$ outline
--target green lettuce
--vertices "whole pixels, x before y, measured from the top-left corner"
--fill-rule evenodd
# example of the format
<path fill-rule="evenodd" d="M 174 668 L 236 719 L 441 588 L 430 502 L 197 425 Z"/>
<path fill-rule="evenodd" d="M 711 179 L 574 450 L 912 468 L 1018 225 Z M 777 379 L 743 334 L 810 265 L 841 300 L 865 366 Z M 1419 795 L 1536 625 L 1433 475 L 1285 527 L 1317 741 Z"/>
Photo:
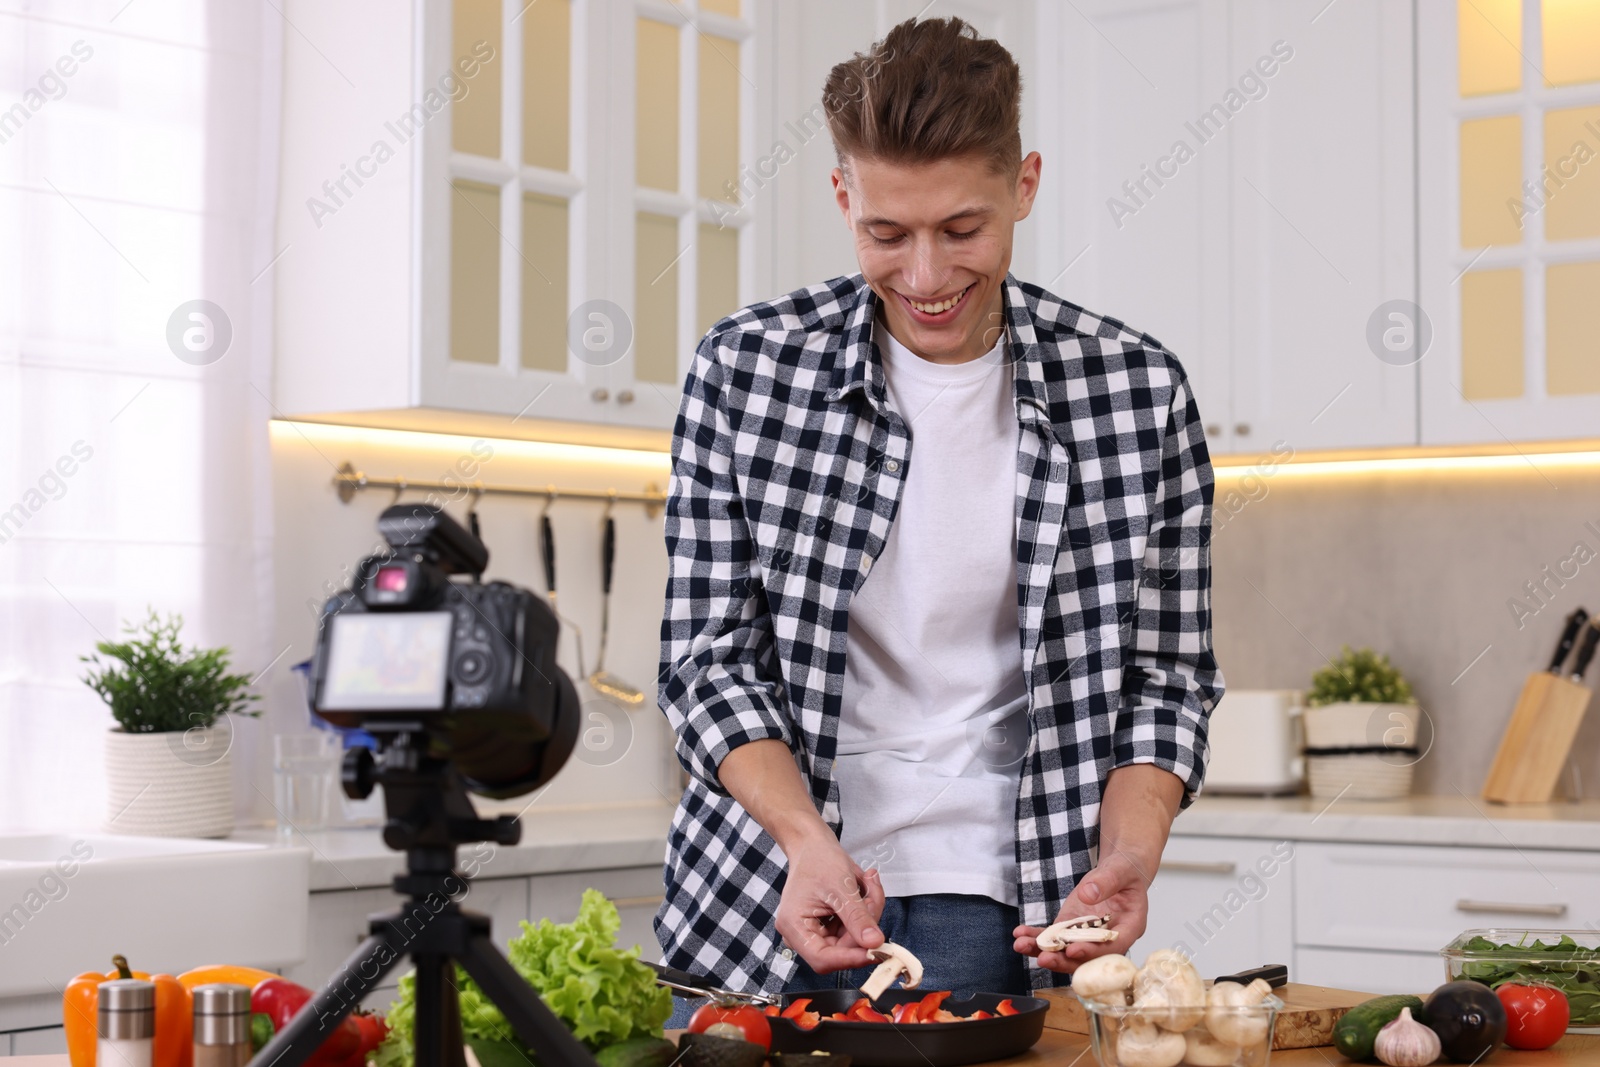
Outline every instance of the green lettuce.
<path fill-rule="evenodd" d="M 545 919 L 538 924 L 521 923 L 521 934 L 508 943 L 508 956 L 513 966 L 592 1052 L 635 1037 L 659 1037 L 672 1008 L 670 991 L 656 983 L 656 973 L 639 961 L 639 948 L 619 949 L 614 944 L 621 925 L 617 909 L 599 891 L 585 890 L 578 916 L 573 923 L 557 924 Z M 515 1049 L 521 1058 L 532 1059 L 530 1051 L 516 1038 L 503 1014 L 462 970 L 456 968 L 463 1036 L 478 1051 L 480 1046 L 503 1044 Z M 391 1031 L 376 1055 L 377 1067 L 412 1067 L 414 1060 L 415 977 L 410 973 L 399 981 L 399 996 L 387 1014 Z"/>

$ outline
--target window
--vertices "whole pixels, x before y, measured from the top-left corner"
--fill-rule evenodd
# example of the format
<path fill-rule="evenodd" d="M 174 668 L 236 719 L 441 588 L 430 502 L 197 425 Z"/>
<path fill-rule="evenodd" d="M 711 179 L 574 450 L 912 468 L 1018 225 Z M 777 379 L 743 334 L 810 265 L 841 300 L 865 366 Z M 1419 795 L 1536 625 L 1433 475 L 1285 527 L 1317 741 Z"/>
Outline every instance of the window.
<path fill-rule="evenodd" d="M 1457 0 L 1457 91 L 1451 112 L 1458 143 L 1458 211 L 1451 257 L 1460 279 L 1460 389 L 1466 401 L 1600 395 L 1600 361 L 1593 346 L 1600 333 L 1600 15 L 1600 5 L 1583 0 Z"/>

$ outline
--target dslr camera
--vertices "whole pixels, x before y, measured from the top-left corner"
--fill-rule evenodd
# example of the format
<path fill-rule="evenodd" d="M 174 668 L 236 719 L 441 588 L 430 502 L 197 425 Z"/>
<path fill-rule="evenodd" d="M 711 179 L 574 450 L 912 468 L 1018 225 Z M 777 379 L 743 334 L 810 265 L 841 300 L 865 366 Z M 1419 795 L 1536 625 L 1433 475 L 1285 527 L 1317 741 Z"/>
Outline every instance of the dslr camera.
<path fill-rule="evenodd" d="M 310 683 L 314 712 L 335 726 L 364 729 L 384 744 L 398 735 L 424 739 L 431 754 L 452 762 L 470 791 L 493 798 L 529 793 L 554 776 L 574 748 L 580 718 L 575 686 L 555 662 L 560 623 L 548 605 L 531 591 L 502 581 L 481 581 L 490 554 L 483 542 L 434 504 L 390 505 L 377 521 L 388 550 L 363 560 L 350 587 L 329 598 L 322 607 Z"/>

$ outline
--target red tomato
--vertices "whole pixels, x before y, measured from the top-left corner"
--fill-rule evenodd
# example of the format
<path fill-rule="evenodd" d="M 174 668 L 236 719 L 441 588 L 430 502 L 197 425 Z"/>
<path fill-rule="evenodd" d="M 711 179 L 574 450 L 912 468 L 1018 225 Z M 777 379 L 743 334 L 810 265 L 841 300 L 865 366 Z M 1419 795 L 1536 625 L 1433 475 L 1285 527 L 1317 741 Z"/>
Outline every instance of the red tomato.
<path fill-rule="evenodd" d="M 759 1045 L 768 1051 L 771 1047 L 771 1028 L 766 1014 L 760 1009 L 748 1003 L 716 1001 L 712 1000 L 700 1007 L 691 1018 L 687 1030 L 692 1033 L 707 1033 L 718 1036 L 744 1040 Z M 801 1001 L 802 1008 L 807 1001 Z"/>
<path fill-rule="evenodd" d="M 1519 1050 L 1540 1050 L 1552 1046 L 1566 1031 L 1570 1018 L 1569 1004 L 1564 992 L 1551 987 L 1507 983 L 1498 987 L 1495 992 L 1505 1009 L 1507 1017 L 1506 1045 Z"/>

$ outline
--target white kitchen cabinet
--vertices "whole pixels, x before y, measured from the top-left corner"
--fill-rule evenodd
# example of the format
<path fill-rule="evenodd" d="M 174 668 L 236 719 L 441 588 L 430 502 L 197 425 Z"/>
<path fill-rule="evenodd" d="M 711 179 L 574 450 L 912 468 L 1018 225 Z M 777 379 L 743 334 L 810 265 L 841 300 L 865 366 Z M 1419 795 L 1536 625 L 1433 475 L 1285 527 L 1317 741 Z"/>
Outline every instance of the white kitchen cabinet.
<path fill-rule="evenodd" d="M 1446 972 L 1439 957 L 1431 953 L 1409 953 L 1300 947 L 1295 950 L 1291 970 L 1291 978 L 1298 982 L 1374 994 L 1425 994 L 1444 982 Z"/>
<path fill-rule="evenodd" d="M 771 0 L 745 0 L 742 20 L 656 0 L 554 0 L 536 9 L 512 0 L 420 0 L 401 12 L 375 0 L 332 5 L 291 0 L 285 14 L 299 32 L 286 37 L 277 238 L 276 287 L 274 414 L 461 433 L 463 415 L 477 416 L 477 432 L 609 443 L 644 440 L 627 429 L 668 430 L 676 414 L 682 379 L 707 314 L 724 314 L 769 289 L 771 196 L 722 207 L 696 175 L 708 157 L 729 171 L 772 143 L 770 93 L 757 93 L 772 63 Z M 677 96 L 668 118 L 680 192 L 636 188 L 637 28 L 646 24 L 675 30 L 677 59 L 656 72 Z M 709 155 L 695 133 L 709 90 L 724 81 L 739 100 L 737 144 Z M 670 249 L 659 272 L 637 247 L 644 217 L 668 221 Z M 615 432 L 573 436 L 585 424 L 617 428 Z M 473 145 L 455 135 L 458 121 L 473 128 Z M 566 103 L 550 114 L 536 110 L 557 97 Z M 555 36 L 571 45 L 544 53 Z"/>
<path fill-rule="evenodd" d="M 1369 324 L 1393 300 L 1415 301 L 1414 123 L 1411 3 L 1390 0 L 1359 0 L 1329 5 L 1326 0 L 1234 0 L 1229 79 L 1237 90 L 1250 74 L 1277 68 L 1271 77 L 1258 77 L 1260 99 L 1244 98 L 1224 135 L 1231 158 L 1230 384 L 1233 406 L 1230 444 L 1233 451 L 1266 451 L 1279 440 L 1297 450 L 1399 446 L 1417 444 L 1417 367 L 1411 355 L 1371 347 Z"/>
<path fill-rule="evenodd" d="M 1573 78 L 1544 55 L 1544 19 L 1585 13 L 1585 6 L 1526 3 L 1488 10 L 1450 0 L 1418 0 L 1419 271 L 1422 306 L 1432 321 L 1433 347 L 1422 363 L 1422 443 L 1448 445 L 1594 438 L 1600 431 L 1600 363 L 1594 347 L 1600 304 L 1600 194 L 1591 163 L 1600 143 L 1600 79 L 1595 71 Z M 1596 54 L 1595 28 L 1567 24 L 1550 27 L 1557 40 L 1590 39 L 1568 54 Z M 1466 37 L 1476 42 L 1462 55 L 1457 15 L 1472 20 Z M 1521 14 L 1506 26 L 1489 29 L 1485 24 L 1503 11 Z"/>
<path fill-rule="evenodd" d="M 10 1056 L 57 1055 L 67 1052 L 64 1027 L 47 1027 L 14 1032 L 10 1036 Z"/>
<path fill-rule="evenodd" d="M 1292 941 L 1292 872 L 1295 851 L 1292 842 L 1245 839 L 1173 837 L 1164 853 L 1160 869 L 1149 890 L 1149 924 L 1133 955 L 1137 961 L 1159 948 L 1174 948 L 1188 954 L 1204 977 L 1212 978 L 1272 963 L 1289 963 L 1289 946 Z"/>
<path fill-rule="evenodd" d="M 1589 853 L 1523 849 L 1474 849 L 1306 843 L 1298 846 L 1296 864 L 1296 942 L 1305 946 L 1434 953 L 1465 929 L 1475 927 L 1542 928 L 1584 928 L 1600 921 L 1600 863 Z"/>
<path fill-rule="evenodd" d="M 1094 0 L 1050 20 L 1057 36 L 1058 62 L 1040 64 L 1060 81 L 1057 100 L 1040 100 L 1033 85 L 1025 87 L 1024 109 L 1041 110 L 1055 120 L 1041 127 L 1042 179 L 1036 218 L 1020 225 L 1042 229 L 1035 282 L 1069 301 L 1150 334 L 1175 353 L 1188 374 L 1213 450 L 1228 451 L 1235 410 L 1230 386 L 1228 132 L 1202 144 L 1188 126 L 1216 100 L 1231 79 L 1228 0 Z"/>
<path fill-rule="evenodd" d="M 1410 5 L 1383 0 L 1271 2 L 1264 0 L 1101 1 L 1077 7 L 1094 32 L 1066 17 L 1057 168 L 1046 153 L 1044 194 L 1064 198 L 1060 275 L 1045 269 L 1038 280 L 1068 299 L 1147 331 L 1176 353 L 1188 373 L 1214 453 L 1265 453 L 1281 440 L 1297 450 L 1416 443 L 1416 368 L 1383 362 L 1367 345 L 1367 320 L 1388 299 L 1414 299 Z"/>
<path fill-rule="evenodd" d="M 313 893 L 310 898 L 307 959 L 283 972 L 291 980 L 316 989 L 328 982 L 368 934 L 370 914 L 396 909 L 402 901 L 389 887 Z M 491 921 L 491 936 L 500 946 L 517 932 L 520 921 L 528 916 L 528 879 L 519 878 L 477 880 L 470 883 L 469 893 L 459 901 L 463 907 L 488 915 Z M 385 976 L 383 984 L 366 999 L 369 1005 L 385 1006 L 392 1000 L 399 977 L 411 968 L 403 962 Z"/>

